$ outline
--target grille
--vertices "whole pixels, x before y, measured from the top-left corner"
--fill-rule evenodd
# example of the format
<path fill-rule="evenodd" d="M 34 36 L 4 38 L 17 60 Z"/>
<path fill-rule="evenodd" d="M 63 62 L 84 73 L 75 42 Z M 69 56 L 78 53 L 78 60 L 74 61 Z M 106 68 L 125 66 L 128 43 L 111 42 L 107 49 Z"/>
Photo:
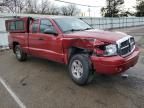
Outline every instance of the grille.
<path fill-rule="evenodd" d="M 121 56 L 125 56 L 131 53 L 133 50 L 135 46 L 135 41 L 133 37 L 129 37 L 131 38 L 128 38 L 125 40 L 119 43 L 119 52 Z"/>

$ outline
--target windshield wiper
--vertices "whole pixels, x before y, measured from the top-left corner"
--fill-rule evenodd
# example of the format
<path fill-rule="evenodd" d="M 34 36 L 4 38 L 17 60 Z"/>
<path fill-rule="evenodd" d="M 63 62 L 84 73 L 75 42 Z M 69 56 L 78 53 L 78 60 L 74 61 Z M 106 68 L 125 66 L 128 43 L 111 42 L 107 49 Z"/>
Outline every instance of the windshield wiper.
<path fill-rule="evenodd" d="M 82 29 L 85 30 L 89 30 L 94 28 L 84 28 L 86 29 Z"/>
<path fill-rule="evenodd" d="M 72 29 L 64 31 L 64 33 L 69 32 L 79 31 L 83 31 L 92 29 L 94 28 L 86 28 L 84 29 Z"/>
<path fill-rule="evenodd" d="M 82 29 L 72 29 L 64 31 L 64 33 L 69 32 L 80 31 L 82 31 Z"/>

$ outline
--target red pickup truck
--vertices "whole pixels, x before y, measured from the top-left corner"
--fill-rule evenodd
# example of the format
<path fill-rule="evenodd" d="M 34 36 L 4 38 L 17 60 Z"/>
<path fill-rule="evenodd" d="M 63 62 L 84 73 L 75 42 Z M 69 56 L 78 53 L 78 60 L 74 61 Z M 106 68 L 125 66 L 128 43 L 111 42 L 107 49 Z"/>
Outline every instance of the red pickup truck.
<path fill-rule="evenodd" d="M 13 51 L 15 53 L 16 57 L 19 61 L 24 61 L 27 59 L 27 55 L 30 55 L 38 57 L 43 58 L 68 65 L 69 72 L 72 79 L 76 84 L 83 85 L 87 84 L 90 76 L 95 72 L 101 74 L 112 75 L 121 73 L 132 67 L 137 63 L 139 55 L 139 49 L 136 47 L 134 37 L 123 33 L 117 32 L 112 32 L 94 29 L 86 23 L 79 19 L 71 17 L 67 17 L 53 16 L 55 17 L 39 18 L 25 17 L 21 18 L 17 18 L 10 20 L 5 21 L 6 29 L 9 33 L 9 46 Z"/>

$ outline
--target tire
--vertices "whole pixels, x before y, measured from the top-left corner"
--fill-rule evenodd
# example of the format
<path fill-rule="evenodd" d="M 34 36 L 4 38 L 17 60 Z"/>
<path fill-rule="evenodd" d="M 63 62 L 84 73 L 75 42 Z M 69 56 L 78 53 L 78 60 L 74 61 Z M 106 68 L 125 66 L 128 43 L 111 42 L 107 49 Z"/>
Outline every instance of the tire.
<path fill-rule="evenodd" d="M 92 71 L 91 73 L 91 65 L 89 59 L 90 58 L 86 55 L 82 54 L 77 54 L 75 55 L 71 58 L 71 59 L 69 63 L 69 66 L 68 67 L 70 76 L 75 83 L 82 86 L 82 85 L 86 85 L 89 81 L 89 79 L 91 75 Z"/>
<path fill-rule="evenodd" d="M 25 61 L 27 58 L 27 54 L 23 52 L 20 46 L 21 45 L 16 45 L 15 48 L 15 53 L 17 60 L 21 61 Z"/>

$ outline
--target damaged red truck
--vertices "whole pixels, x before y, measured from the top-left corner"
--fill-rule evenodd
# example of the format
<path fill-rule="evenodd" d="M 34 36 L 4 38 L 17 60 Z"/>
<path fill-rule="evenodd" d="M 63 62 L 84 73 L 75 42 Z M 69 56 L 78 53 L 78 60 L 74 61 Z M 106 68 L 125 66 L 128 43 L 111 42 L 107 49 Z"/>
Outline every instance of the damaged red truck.
<path fill-rule="evenodd" d="M 56 17 L 38 18 L 33 18 L 29 17 L 17 18 L 10 20 L 6 20 L 6 28 L 9 33 L 9 47 L 15 52 L 16 58 L 20 61 L 24 61 L 27 59 L 27 55 L 30 55 L 38 57 L 43 58 L 68 65 L 69 72 L 72 79 L 76 84 L 83 85 L 87 84 L 89 78 L 94 72 L 107 75 L 119 74 L 127 70 L 132 67 L 137 63 L 139 55 L 139 49 L 136 47 L 134 37 L 123 33 L 117 32 L 112 32 L 94 29 L 86 23 L 79 19 L 71 17 L 60 17 Z"/>

